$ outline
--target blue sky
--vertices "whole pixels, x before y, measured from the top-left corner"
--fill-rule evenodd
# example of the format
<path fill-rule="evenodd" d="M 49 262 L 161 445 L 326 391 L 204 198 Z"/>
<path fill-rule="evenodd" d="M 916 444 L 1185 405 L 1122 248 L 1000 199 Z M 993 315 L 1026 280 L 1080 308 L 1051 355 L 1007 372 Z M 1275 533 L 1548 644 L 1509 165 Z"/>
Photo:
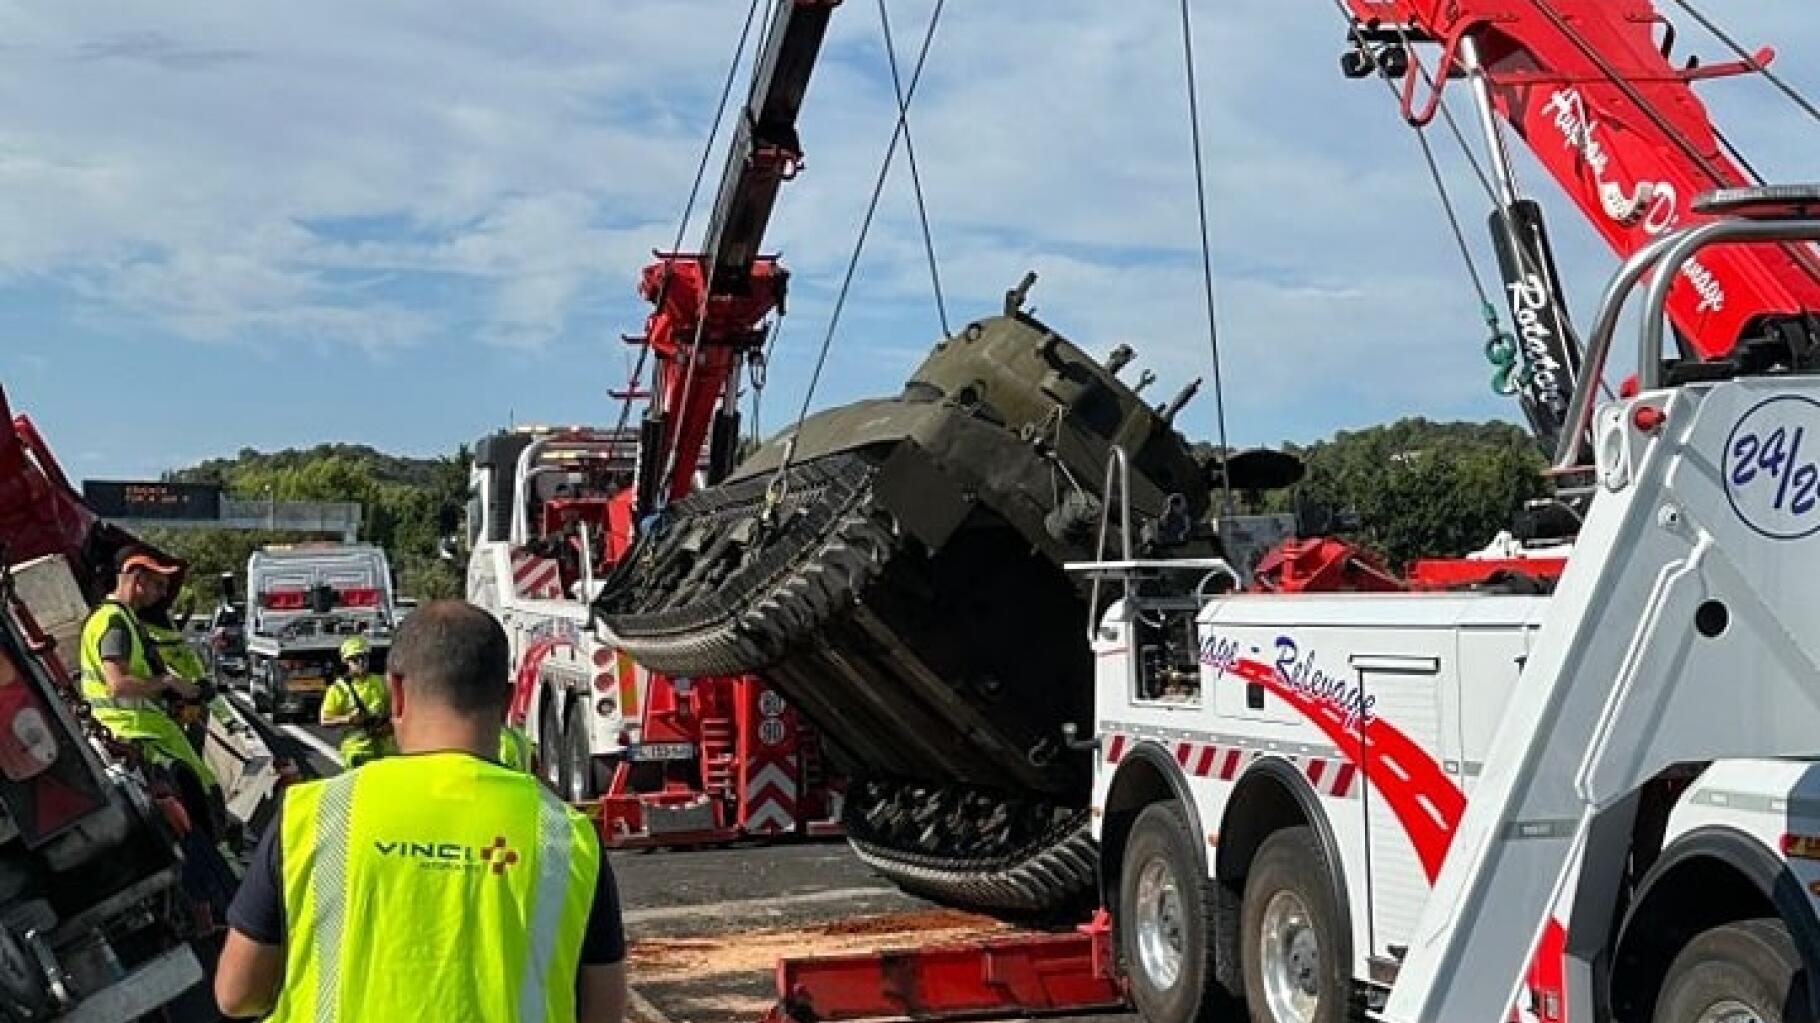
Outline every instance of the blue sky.
<path fill-rule="evenodd" d="M 1 5 L 0 226 L 0 379 L 79 477 L 140 476 L 238 450 L 354 440 L 401 453 L 438 454 L 507 422 L 611 422 L 628 355 L 617 336 L 643 322 L 633 284 L 651 249 L 669 244 L 746 3 L 735 0 L 616 0 L 583 4 L 501 5 L 323 0 L 313 4 Z M 1487 390 L 1476 311 L 1412 141 L 1379 87 L 1337 75 L 1340 23 L 1325 0 L 1225 0 L 1199 16 L 1220 323 L 1227 350 L 1228 418 L 1235 442 L 1301 441 L 1403 415 L 1483 418 L 1513 411 Z M 1032 299 L 1050 324 L 1094 352 L 1132 343 L 1164 396 L 1207 367 L 1175 4 L 950 2 L 912 118 L 953 320 L 988 314 L 1027 268 L 1043 275 Z M 800 126 L 810 166 L 784 193 L 769 240 L 795 271 L 793 303 L 765 402 L 768 430 L 798 404 L 894 113 L 873 3 L 851 0 L 840 8 Z M 939 333 L 905 177 L 895 175 L 815 405 L 893 391 Z M 1756 81 L 1707 87 L 1715 118 L 1773 179 L 1820 179 L 1813 127 Z M 1782 73 L 1820 95 L 1820 26 L 1807 0 L 1727 4 L 1727 25 L 1749 44 L 1775 44 Z M 1520 160 L 1524 180 L 1549 208 L 1574 307 L 1584 319 L 1613 262 L 1536 168 Z M 1479 253 L 1485 206 L 1451 154 L 1448 163 Z M 929 0 L 892 0 L 900 49 L 919 39 Z M 1191 434 L 1212 432 L 1206 394 L 1183 417 Z M 1718 54 L 1690 25 L 1682 44 Z"/>

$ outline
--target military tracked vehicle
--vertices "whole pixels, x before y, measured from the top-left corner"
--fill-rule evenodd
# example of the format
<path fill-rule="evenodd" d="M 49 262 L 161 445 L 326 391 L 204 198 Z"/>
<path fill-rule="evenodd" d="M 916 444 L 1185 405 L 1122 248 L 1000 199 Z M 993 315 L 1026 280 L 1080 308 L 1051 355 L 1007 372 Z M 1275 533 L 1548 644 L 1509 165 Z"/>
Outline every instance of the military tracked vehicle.
<path fill-rule="evenodd" d="M 1102 364 L 1020 309 L 1033 276 L 1007 295 L 1005 315 L 984 319 L 939 342 L 898 395 L 823 411 L 767 443 L 720 484 L 673 503 L 606 583 L 597 605 L 607 637 L 651 670 L 687 677 L 760 672 L 823 730 L 837 765 L 851 778 L 844 817 L 850 839 L 864 859 L 908 889 L 980 909 L 1041 913 L 1069 906 L 1092 887 L 1096 856 L 1087 830 L 1088 757 L 1066 747 L 1063 725 L 1090 730 L 1092 661 L 1083 629 L 1087 595 L 1061 565 L 1095 556 L 1109 449 L 1129 451 L 1129 504 L 1134 542 L 1187 555 L 1215 550 L 1206 517 L 1219 466 L 1195 453 L 1171 423 L 1199 382 L 1154 409 L 1117 375 L 1133 356 L 1124 345 Z"/>

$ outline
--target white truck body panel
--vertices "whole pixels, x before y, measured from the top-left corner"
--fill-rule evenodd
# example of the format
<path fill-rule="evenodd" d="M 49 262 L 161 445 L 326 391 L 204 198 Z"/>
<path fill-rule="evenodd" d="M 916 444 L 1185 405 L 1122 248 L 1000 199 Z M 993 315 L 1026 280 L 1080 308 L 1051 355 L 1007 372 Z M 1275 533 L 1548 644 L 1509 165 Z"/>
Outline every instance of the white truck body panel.
<path fill-rule="evenodd" d="M 1745 835 L 1801 882 L 1808 913 L 1816 912 L 1820 862 L 1783 855 L 1785 834 L 1820 835 L 1820 762 L 1795 758 L 1820 749 L 1820 634 L 1790 626 L 1820 603 L 1820 565 L 1800 546 L 1769 537 L 1753 518 L 1781 527 L 1790 516 L 1724 470 L 1740 429 L 1805 431 L 1820 444 L 1820 379 L 1784 378 L 1698 386 L 1640 398 L 1666 410 L 1669 428 L 1656 438 L 1632 428 L 1624 407 L 1601 413 L 1602 492 L 1579 537 L 1578 556 L 1552 596 L 1503 596 L 1480 593 L 1239 595 L 1207 599 L 1196 614 L 1200 691 L 1143 698 L 1139 630 L 1125 602 L 1110 606 L 1096 631 L 1098 756 L 1092 805 L 1103 808 L 1120 766 L 1142 742 L 1161 747 L 1193 797 L 1212 874 L 1224 812 L 1240 782 L 1269 757 L 1290 762 L 1316 792 L 1346 878 L 1356 981 L 1394 977 L 1385 1018 L 1408 1021 L 1534 1017 L 1522 972 L 1540 946 L 1561 962 L 1567 1000 L 1550 1019 L 1590 1020 L 1595 999 L 1586 959 L 1616 936 L 1573 916 L 1577 901 L 1608 908 L 1630 826 L 1607 832 L 1606 816 L 1646 781 L 1675 764 L 1707 765 L 1671 808 L 1663 848 L 1707 828 Z M 1697 609 L 1723 599 L 1730 613 L 1717 630 L 1694 627 Z M 1820 500 L 1809 500 L 1813 529 L 1820 529 Z"/>

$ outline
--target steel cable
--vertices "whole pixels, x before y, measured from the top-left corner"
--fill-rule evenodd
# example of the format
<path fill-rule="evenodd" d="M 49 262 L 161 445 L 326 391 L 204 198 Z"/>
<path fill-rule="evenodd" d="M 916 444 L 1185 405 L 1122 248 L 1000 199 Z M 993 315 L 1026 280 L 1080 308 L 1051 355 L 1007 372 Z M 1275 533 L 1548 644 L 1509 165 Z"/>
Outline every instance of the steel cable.
<path fill-rule="evenodd" d="M 936 0 L 907 88 L 902 95 L 895 124 L 890 141 L 881 162 L 855 242 L 849 258 L 793 429 L 778 466 L 774 471 L 772 489 L 768 504 L 773 508 L 782 495 L 781 487 L 794 457 L 797 440 L 815 394 L 843 312 L 899 143 L 905 133 L 907 112 L 919 85 L 934 36 L 945 7 L 945 0 Z"/>
<path fill-rule="evenodd" d="M 946 308 L 918 164 L 909 124 L 907 105 L 900 78 L 898 62 L 885 0 L 878 0 L 878 11 L 900 120 L 904 127 L 903 141 L 922 233 L 934 298 L 944 338 L 952 334 Z"/>
<path fill-rule="evenodd" d="M 1205 171 L 1197 90 L 1196 62 L 1193 46 L 1189 0 L 1182 0 L 1179 4 L 1194 168 L 1204 297 L 1207 317 L 1207 329 L 1212 361 L 1212 381 L 1217 433 L 1222 463 L 1230 456 L 1223 389 L 1222 366 L 1215 300 L 1205 181 Z M 1222 516 L 1231 516 L 1234 509 L 1230 476 L 1222 470 Z"/>
<path fill-rule="evenodd" d="M 708 137 L 705 141 L 670 252 L 679 252 L 691 220 L 700 190 L 737 76 L 760 0 L 751 0 L 734 53 L 727 70 Z M 618 435 L 625 429 L 636 390 L 649 355 L 650 345 L 641 346 L 621 409 L 614 434 L 616 448 Z M 671 277 L 666 271 L 653 305 L 660 308 L 667 295 Z"/>

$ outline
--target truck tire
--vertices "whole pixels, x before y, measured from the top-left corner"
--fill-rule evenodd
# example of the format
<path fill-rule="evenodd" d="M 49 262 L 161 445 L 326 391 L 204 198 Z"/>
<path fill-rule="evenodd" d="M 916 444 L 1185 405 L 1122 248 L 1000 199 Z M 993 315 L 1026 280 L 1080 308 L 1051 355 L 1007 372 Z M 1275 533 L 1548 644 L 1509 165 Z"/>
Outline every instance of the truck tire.
<path fill-rule="evenodd" d="M 542 777 L 551 790 L 560 796 L 566 797 L 571 782 L 565 772 L 568 761 L 564 753 L 565 736 L 555 702 L 546 691 L 541 697 L 538 720 L 537 757 Z"/>
<path fill-rule="evenodd" d="M 595 773 L 586 718 L 589 708 L 589 700 L 584 696 L 572 698 L 564 721 L 562 754 L 565 785 L 561 793 L 568 802 L 579 803 L 594 799 L 598 794 L 595 784 Z"/>
<path fill-rule="evenodd" d="M 1278 830 L 1262 843 L 1247 873 L 1241 912 L 1241 964 L 1250 1019 L 1257 1023 L 1343 1023 L 1350 1009 L 1351 965 L 1350 935 L 1345 931 L 1327 860 L 1311 828 L 1303 826 Z"/>
<path fill-rule="evenodd" d="M 1194 1023 L 1222 1016 L 1230 1001 L 1216 981 L 1212 927 L 1214 916 L 1214 886 L 1200 865 L 1197 840 L 1178 801 L 1152 803 L 1137 816 L 1123 852 L 1116 917 L 1119 958 L 1135 1005 L 1147 1023 Z"/>
<path fill-rule="evenodd" d="M 1760 1021 L 1764 1023 L 1815 1023 L 1809 1007 L 1808 982 L 1804 967 L 1783 922 L 1775 917 L 1739 921 L 1710 929 L 1696 936 L 1672 962 L 1654 1012 L 1653 1023 L 1732 1023 L 1736 1021 Z"/>

